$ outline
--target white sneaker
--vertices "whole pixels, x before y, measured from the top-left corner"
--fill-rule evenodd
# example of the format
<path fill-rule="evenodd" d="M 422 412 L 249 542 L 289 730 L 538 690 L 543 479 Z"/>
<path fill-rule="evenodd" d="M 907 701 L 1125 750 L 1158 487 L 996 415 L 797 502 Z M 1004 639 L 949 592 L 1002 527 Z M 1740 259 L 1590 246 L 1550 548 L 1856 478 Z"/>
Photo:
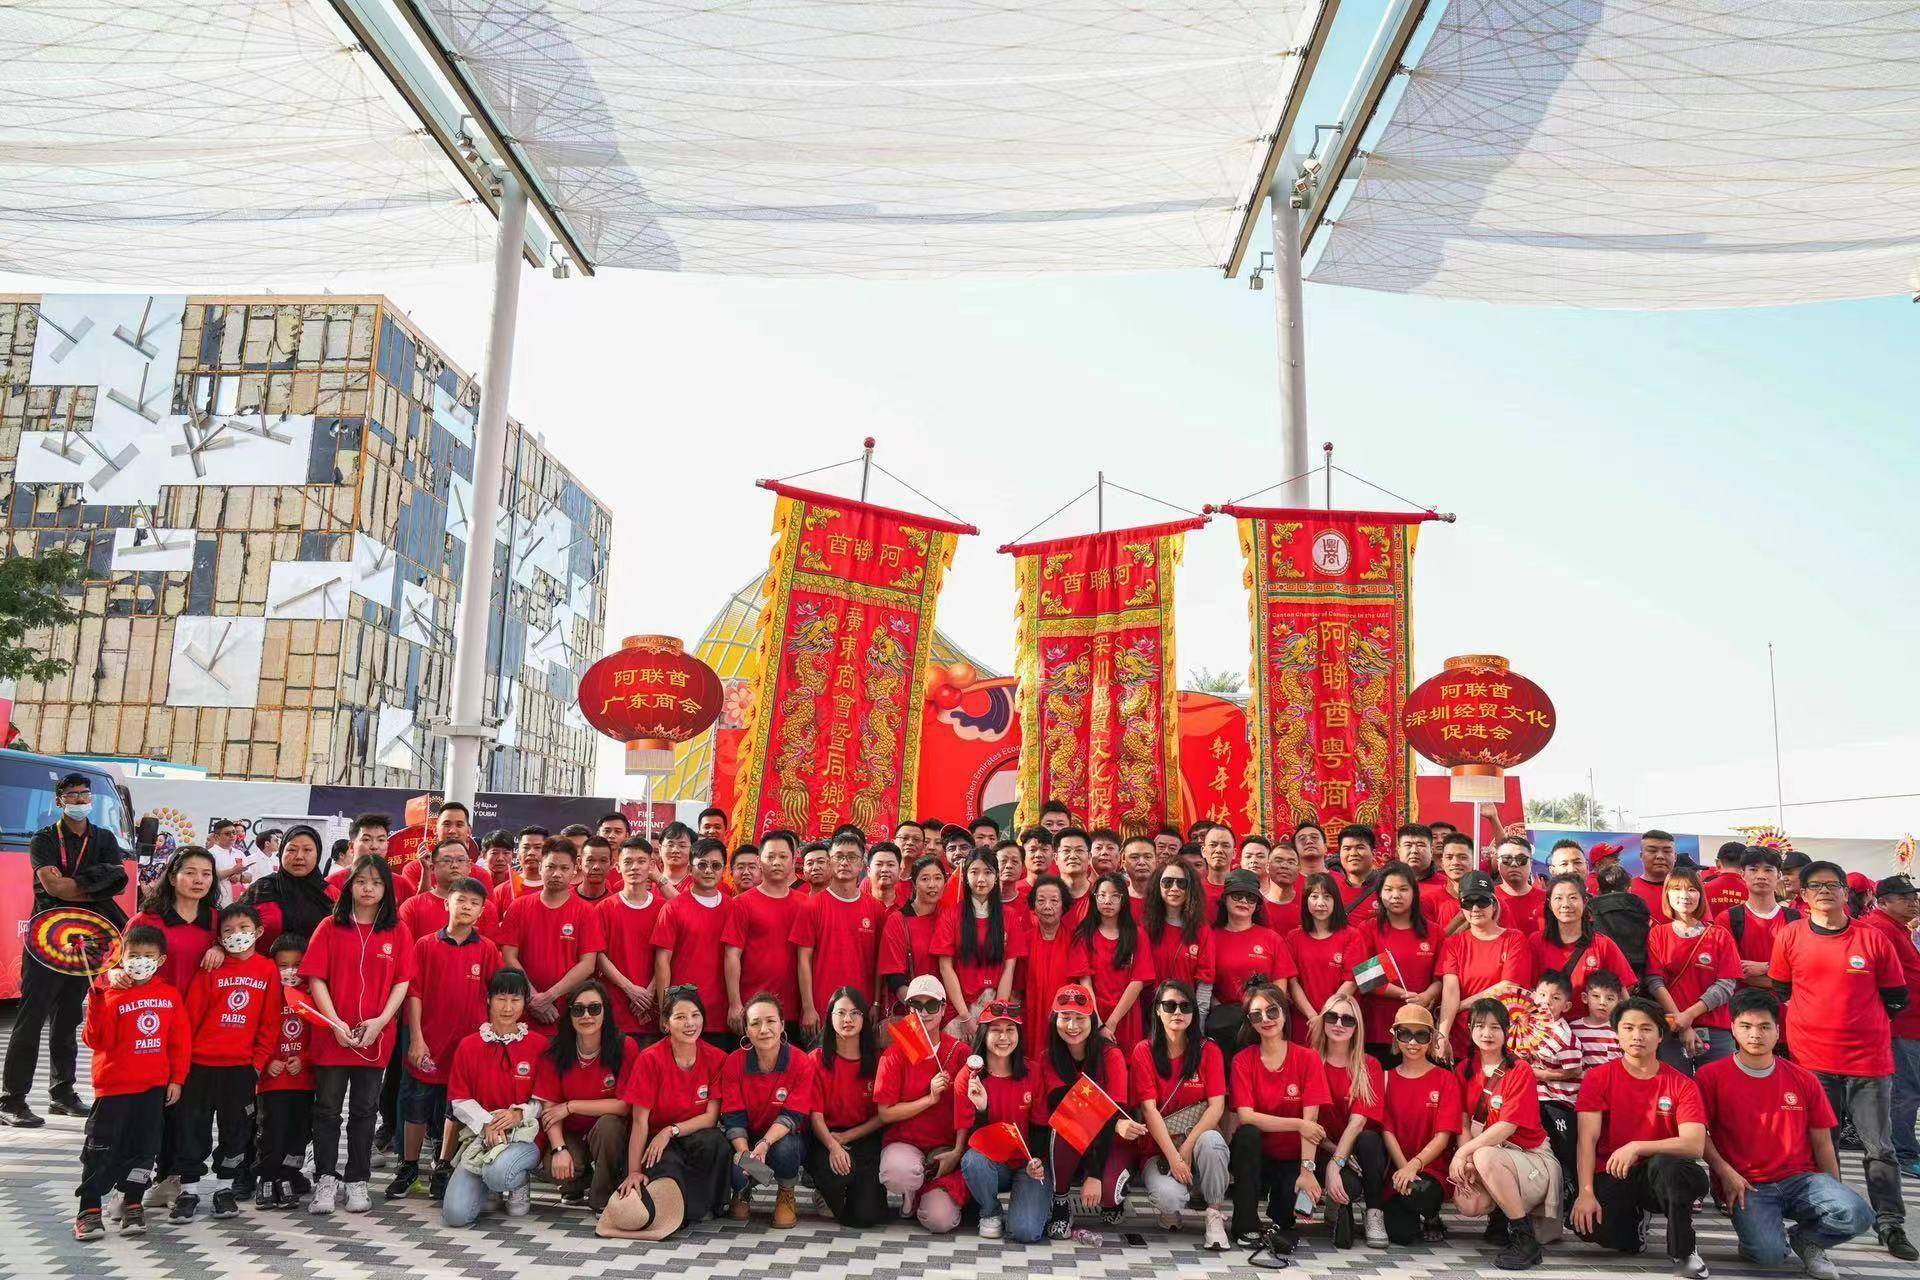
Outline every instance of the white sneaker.
<path fill-rule="evenodd" d="M 156 1181 L 143 1198 L 143 1205 L 149 1209 L 170 1207 L 182 1191 L 180 1177 L 171 1175 Z"/>
<path fill-rule="evenodd" d="M 335 1212 L 339 1188 L 338 1179 L 332 1175 L 323 1175 L 316 1180 L 309 1207 L 311 1213 L 325 1215 Z"/>
<path fill-rule="evenodd" d="M 505 1198 L 505 1212 L 508 1217 L 524 1217 L 530 1213 L 530 1188 L 524 1184 L 509 1191 Z"/>
<path fill-rule="evenodd" d="M 1003 1238 L 1003 1222 L 1000 1216 L 979 1218 L 978 1233 L 982 1239 L 997 1240 Z"/>
<path fill-rule="evenodd" d="M 1181 1225 L 1181 1219 L 1179 1215 L 1160 1212 L 1156 1214 L 1156 1222 L 1160 1230 L 1167 1232 L 1179 1232 Z"/>
<path fill-rule="evenodd" d="M 1686 1259 L 1677 1262 L 1673 1274 L 1686 1280 L 1707 1280 L 1710 1274 L 1709 1268 L 1700 1254 L 1696 1251 L 1688 1255 Z"/>
<path fill-rule="evenodd" d="M 1794 1244 L 1793 1248 L 1807 1274 L 1817 1280 L 1839 1280 L 1840 1272 L 1828 1256 L 1825 1248 L 1809 1243 L 1801 1242 Z"/>
<path fill-rule="evenodd" d="M 1389 1244 L 1383 1210 L 1369 1207 L 1365 1212 L 1364 1223 L 1364 1237 L 1369 1247 L 1384 1248 Z"/>
<path fill-rule="evenodd" d="M 103 1220 L 106 1224 L 117 1227 L 124 1221 L 125 1199 L 123 1192 L 114 1191 L 103 1197 L 102 1210 Z"/>
<path fill-rule="evenodd" d="M 372 1206 L 369 1183 L 362 1182 L 345 1183 L 345 1208 L 348 1213 L 365 1213 L 370 1211 Z"/>
<path fill-rule="evenodd" d="M 1203 1248 L 1210 1251 L 1226 1251 L 1232 1246 L 1227 1233 L 1227 1225 L 1226 1214 L 1218 1208 L 1209 1207 L 1206 1211 L 1203 1244 Z"/>

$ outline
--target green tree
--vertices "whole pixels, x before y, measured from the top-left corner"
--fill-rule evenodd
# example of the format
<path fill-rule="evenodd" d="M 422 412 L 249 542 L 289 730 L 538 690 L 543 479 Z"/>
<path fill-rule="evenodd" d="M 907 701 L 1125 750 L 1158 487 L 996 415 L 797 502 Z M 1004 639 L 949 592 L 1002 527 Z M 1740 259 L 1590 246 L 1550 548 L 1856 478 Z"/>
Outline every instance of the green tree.
<path fill-rule="evenodd" d="M 1558 797 L 1529 799 L 1525 806 L 1526 817 L 1531 822 L 1548 823 L 1602 831 L 1609 830 L 1604 808 L 1586 793 L 1571 793 Z"/>
<path fill-rule="evenodd" d="M 66 673 L 71 663 L 40 652 L 24 641 L 34 631 L 74 621 L 79 616 L 64 594 L 64 589 L 83 580 L 87 563 L 81 555 L 67 550 L 57 550 L 35 557 L 15 556 L 0 560 L 0 679 L 31 679 L 45 682 Z"/>
<path fill-rule="evenodd" d="M 1230 697 L 1241 694 L 1244 689 L 1244 677 L 1239 673 L 1224 670 L 1216 673 L 1207 667 L 1189 671 L 1185 687 L 1192 691 Z"/>

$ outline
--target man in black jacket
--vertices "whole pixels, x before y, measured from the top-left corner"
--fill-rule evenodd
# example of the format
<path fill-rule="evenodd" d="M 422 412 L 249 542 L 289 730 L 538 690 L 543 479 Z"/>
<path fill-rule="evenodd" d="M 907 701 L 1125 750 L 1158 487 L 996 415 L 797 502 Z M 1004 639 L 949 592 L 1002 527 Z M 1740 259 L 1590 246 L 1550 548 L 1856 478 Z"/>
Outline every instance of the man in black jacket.
<path fill-rule="evenodd" d="M 0 1087 L 0 1125 L 36 1128 L 45 1122 L 25 1105 L 37 1069 L 42 1027 L 50 1020 L 50 1111 L 56 1115 L 87 1116 L 91 1107 L 75 1091 L 78 1031 L 89 981 L 83 976 L 62 974 L 26 956 L 21 967 L 21 1000 L 11 1032 Z M 63 905 L 90 909 L 123 928 L 127 918 L 114 898 L 128 885 L 123 852 L 112 832 L 91 823 L 92 781 L 76 772 L 59 779 L 54 793 L 63 816 L 34 835 L 30 848 L 30 863 L 34 878 L 34 915 Z"/>

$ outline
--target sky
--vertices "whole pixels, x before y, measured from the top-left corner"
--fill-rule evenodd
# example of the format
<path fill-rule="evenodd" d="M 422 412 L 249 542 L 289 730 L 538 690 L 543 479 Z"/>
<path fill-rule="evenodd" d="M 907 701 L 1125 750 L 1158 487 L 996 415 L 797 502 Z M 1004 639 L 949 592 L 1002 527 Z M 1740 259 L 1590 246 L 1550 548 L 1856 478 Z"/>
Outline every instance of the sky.
<path fill-rule="evenodd" d="M 1801 835 L 1895 836 L 1920 829 L 1920 797 L 1845 805 L 1808 802 L 1920 791 L 1920 545 L 1911 496 L 1920 482 L 1918 309 L 1904 298 L 1739 312 L 1631 313 L 1495 307 L 1306 285 L 1309 440 L 1334 443 L 1336 465 L 1459 518 L 1424 529 L 1413 571 L 1415 681 L 1458 652 L 1500 652 L 1547 690 L 1560 714 L 1554 742 L 1519 773 L 1530 796 L 1593 789 L 1616 821 L 1707 833 L 1774 818 L 1775 779 L 1767 646 L 1775 649 L 1785 828 Z M 1282 479 L 1273 292 L 1204 271 L 1123 276 L 1076 273 L 1012 280 L 836 281 L 607 273 L 592 279 L 526 275 L 510 406 L 615 512 L 607 642 L 638 631 L 697 638 L 725 599 L 766 564 L 773 499 L 752 484 L 852 457 L 872 434 L 880 464 L 983 529 L 962 544 L 940 604 L 939 627 L 989 666 L 1009 670 L 1014 632 L 1012 566 L 996 552 L 1105 471 L 1113 481 L 1188 509 L 1234 499 Z M 1178 666 L 1245 671 L 1247 602 L 1232 522 L 1219 519 L 1190 537 L 1178 587 Z M 490 271 L 482 268 L 323 282 L 338 291 L 385 291 L 463 367 L 482 365 Z M 1169 508 L 1108 491 L 1107 526 L 1167 519 Z M 1393 507 L 1394 501 L 1336 474 L 1336 504 Z M 1362 13 L 1329 53 L 1356 63 L 1372 21 Z M 1038 530 L 1060 536 L 1094 527 L 1090 501 Z M 871 496 L 892 506 L 923 504 L 878 475 Z M 858 485 L 852 468 L 805 481 L 848 494 Z M 600 771 L 608 793 L 626 792 L 612 743 Z M 1320 91 L 1302 125 L 1334 112 Z M 55 283 L 0 276 L 0 290 Z"/>

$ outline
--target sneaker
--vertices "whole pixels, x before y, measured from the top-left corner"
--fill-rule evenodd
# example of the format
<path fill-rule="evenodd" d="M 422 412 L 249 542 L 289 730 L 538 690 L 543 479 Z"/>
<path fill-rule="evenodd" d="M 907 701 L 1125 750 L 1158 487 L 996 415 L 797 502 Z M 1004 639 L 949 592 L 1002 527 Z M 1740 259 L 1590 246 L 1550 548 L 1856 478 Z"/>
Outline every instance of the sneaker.
<path fill-rule="evenodd" d="M 231 1184 L 235 1197 L 242 1202 L 254 1198 L 257 1182 L 256 1175 L 250 1170 L 245 1170 L 235 1175 Z"/>
<path fill-rule="evenodd" d="M 83 1241 L 103 1237 L 106 1231 L 101 1211 L 97 1209 L 83 1209 L 76 1214 L 73 1227 L 73 1236 L 76 1241 Z"/>
<path fill-rule="evenodd" d="M 287 1184 L 292 1196 L 295 1200 L 308 1196 L 312 1190 L 312 1185 L 300 1170 L 295 1169 L 287 1172 Z M 290 1203 L 287 1207 L 293 1207 Z"/>
<path fill-rule="evenodd" d="M 390 1201 L 406 1197 L 411 1191 L 418 1177 L 418 1162 L 402 1162 L 397 1168 L 395 1176 L 383 1192 L 383 1198 Z"/>
<path fill-rule="evenodd" d="M 91 1105 L 81 1098 L 71 1086 L 51 1092 L 49 1099 L 48 1113 L 52 1115 L 85 1118 L 91 1114 Z"/>
<path fill-rule="evenodd" d="M 211 1215 L 216 1218 L 236 1217 L 239 1211 L 236 1193 L 230 1188 L 222 1187 L 214 1192 L 211 1198 Z"/>
<path fill-rule="evenodd" d="M 122 1235 L 143 1234 L 146 1230 L 146 1216 L 144 1203 L 129 1203 L 123 1205 L 120 1211 L 120 1231 Z"/>
<path fill-rule="evenodd" d="M 798 1219 L 796 1197 L 794 1188 L 790 1186 L 778 1187 L 772 1222 L 775 1228 L 790 1228 L 796 1226 Z"/>
<path fill-rule="evenodd" d="M 585 1181 L 570 1181 L 562 1186 L 560 1196 L 562 1203 L 571 1206 L 575 1206 L 585 1203 L 588 1194 L 589 1186 Z"/>
<path fill-rule="evenodd" d="M 428 1187 L 428 1192 L 431 1199 L 437 1202 L 443 1200 L 451 1177 L 452 1170 L 450 1166 L 445 1164 L 437 1164 L 429 1180 Z"/>
<path fill-rule="evenodd" d="M 505 1198 L 505 1210 L 506 1216 L 515 1218 L 528 1216 L 531 1208 L 530 1197 L 530 1187 L 524 1183 L 508 1192 Z"/>
<path fill-rule="evenodd" d="M 1364 1226 L 1364 1237 L 1367 1244 L 1374 1248 L 1384 1248 L 1388 1246 L 1389 1240 L 1385 1224 L 1384 1211 L 1370 1207 L 1365 1211 Z"/>
<path fill-rule="evenodd" d="M 1494 1265 L 1501 1270 L 1525 1270 L 1538 1265 L 1543 1259 L 1543 1250 L 1529 1224 L 1521 1224 L 1510 1231 L 1508 1241 L 1495 1257 Z"/>
<path fill-rule="evenodd" d="M 1484 1242 L 1497 1246 L 1504 1246 L 1509 1243 L 1511 1235 L 1509 1221 L 1502 1211 L 1495 1209 L 1489 1212 L 1487 1225 L 1483 1233 Z"/>
<path fill-rule="evenodd" d="M 1052 1204 L 1045 1233 L 1049 1240 L 1064 1241 L 1072 1239 L 1072 1212 L 1068 1199 L 1055 1197 Z"/>
<path fill-rule="evenodd" d="M 1920 1253 L 1911 1242 L 1903 1226 L 1895 1225 L 1878 1232 L 1879 1241 L 1891 1256 L 1904 1261 L 1920 1260 Z"/>
<path fill-rule="evenodd" d="M 373 1145 L 373 1150 L 376 1155 L 394 1155 L 394 1132 L 391 1126 L 383 1121 L 376 1128 Z"/>
<path fill-rule="evenodd" d="M 1181 1219 L 1179 1215 L 1162 1212 L 1156 1212 L 1156 1224 L 1159 1230 L 1170 1233 L 1177 1232 L 1181 1229 Z"/>
<path fill-rule="evenodd" d="M 1903 1163 L 1900 1166 L 1901 1171 L 1908 1176 L 1920 1178 L 1920 1157 Z"/>
<path fill-rule="evenodd" d="M 339 1190 L 339 1182 L 334 1175 L 323 1175 L 318 1178 L 314 1187 L 309 1208 L 311 1213 L 324 1215 L 335 1212 Z"/>
<path fill-rule="evenodd" d="M 345 1184 L 345 1198 L 344 1207 L 348 1213 L 368 1213 L 372 1206 L 369 1183 L 363 1182 L 352 1182 Z"/>
<path fill-rule="evenodd" d="M 1355 1223 L 1350 1205 L 1339 1205 L 1328 1196 L 1325 1203 L 1324 1215 L 1331 1227 L 1332 1241 L 1335 1248 L 1343 1250 L 1352 1248 L 1355 1240 Z"/>
<path fill-rule="evenodd" d="M 1421 1231 L 1422 1241 L 1430 1243 L 1436 1243 L 1445 1241 L 1449 1235 L 1448 1229 L 1443 1221 L 1437 1216 L 1423 1220 Z"/>
<path fill-rule="evenodd" d="M 1840 1273 L 1823 1248 L 1806 1241 L 1800 1241 L 1793 1244 L 1794 1253 L 1800 1258 L 1804 1271 L 1815 1280 L 1839 1280 Z"/>
<path fill-rule="evenodd" d="M 191 1222 L 197 1212 L 199 1197 L 191 1192 L 182 1192 L 174 1200 L 169 1211 L 169 1222 L 182 1223 Z"/>
<path fill-rule="evenodd" d="M 730 1201 L 727 1212 L 727 1216 L 734 1221 L 748 1221 L 751 1216 L 751 1202 L 750 1193 L 746 1191 L 736 1192 Z"/>
<path fill-rule="evenodd" d="M 143 1203 L 152 1208 L 164 1208 L 170 1206 L 181 1192 L 181 1181 L 179 1177 L 171 1175 L 160 1179 L 153 1184 L 143 1199 Z"/>
<path fill-rule="evenodd" d="M 1209 1207 L 1206 1211 L 1202 1249 L 1210 1251 L 1223 1252 L 1231 1247 L 1227 1232 L 1226 1214 L 1221 1209 Z"/>
<path fill-rule="evenodd" d="M 1709 1267 L 1697 1251 L 1689 1254 L 1684 1260 L 1677 1261 L 1672 1275 L 1689 1280 L 1706 1280 L 1710 1275 Z"/>
<path fill-rule="evenodd" d="M 279 1183 L 270 1180 L 259 1183 L 254 1198 L 254 1207 L 258 1210 L 268 1210 L 278 1207 L 279 1201 Z"/>
<path fill-rule="evenodd" d="M 1097 1212 L 1100 1221 L 1107 1226 L 1116 1226 L 1123 1220 L 1125 1210 L 1123 1203 L 1117 1203 L 1111 1206 L 1102 1206 Z"/>
<path fill-rule="evenodd" d="M 1003 1221 L 1000 1216 L 986 1217 L 979 1218 L 978 1227 L 978 1235 L 983 1239 L 998 1240 L 1003 1238 Z"/>
<path fill-rule="evenodd" d="M 15 1099 L 0 1100 L 0 1126 L 24 1128 L 36 1128 L 44 1125 L 44 1119 L 29 1109 L 24 1101 Z"/>

